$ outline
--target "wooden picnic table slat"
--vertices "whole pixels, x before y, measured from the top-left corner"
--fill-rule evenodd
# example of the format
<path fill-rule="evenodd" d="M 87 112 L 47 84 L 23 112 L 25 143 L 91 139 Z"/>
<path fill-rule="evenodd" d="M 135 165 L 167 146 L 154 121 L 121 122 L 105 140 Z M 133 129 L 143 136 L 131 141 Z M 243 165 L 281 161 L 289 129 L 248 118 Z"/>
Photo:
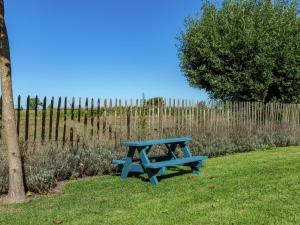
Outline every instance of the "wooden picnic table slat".
<path fill-rule="evenodd" d="M 165 161 L 151 163 L 149 164 L 148 164 L 143 165 L 147 168 L 151 168 L 155 169 L 158 168 L 171 166 L 178 165 L 183 165 L 187 163 L 199 161 L 205 160 L 209 157 L 205 156 L 192 156 L 190 157 L 178 159 L 169 160 Z"/>
<path fill-rule="evenodd" d="M 123 145 L 128 146 L 136 147 L 149 146 L 155 145 L 166 144 L 179 143 L 188 142 L 192 141 L 192 138 L 183 137 L 181 138 L 175 138 L 163 139 L 155 140 L 137 141 L 128 141 L 122 142 Z"/>

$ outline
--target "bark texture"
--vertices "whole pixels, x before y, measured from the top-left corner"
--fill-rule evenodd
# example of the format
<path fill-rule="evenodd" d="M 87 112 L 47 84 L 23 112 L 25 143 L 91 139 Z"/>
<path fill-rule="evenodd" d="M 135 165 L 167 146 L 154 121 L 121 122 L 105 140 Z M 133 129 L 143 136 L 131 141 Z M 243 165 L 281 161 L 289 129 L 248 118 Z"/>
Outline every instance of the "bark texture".
<path fill-rule="evenodd" d="M 23 176 L 21 157 L 17 134 L 15 114 L 14 109 L 12 89 L 11 68 L 10 53 L 8 36 L 4 16 L 4 1 L 0 0 L 0 27 L 1 31 L 0 42 L 0 55 L 1 77 L 2 96 L 3 104 L 3 128 L 5 140 L 7 147 L 8 153 L 9 175 L 9 191 L 7 199 L 9 203 L 14 203 L 21 202 L 25 200 L 25 196 Z"/>

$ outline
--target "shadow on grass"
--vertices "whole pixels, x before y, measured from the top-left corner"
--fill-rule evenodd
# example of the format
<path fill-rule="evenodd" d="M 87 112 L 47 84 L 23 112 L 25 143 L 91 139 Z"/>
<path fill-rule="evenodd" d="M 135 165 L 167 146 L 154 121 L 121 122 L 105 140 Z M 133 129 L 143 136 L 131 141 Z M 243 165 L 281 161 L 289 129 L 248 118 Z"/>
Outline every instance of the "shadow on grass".
<path fill-rule="evenodd" d="M 170 178 L 186 174 L 191 174 L 192 172 L 191 170 L 179 168 L 180 167 L 168 167 L 167 170 L 167 174 L 161 175 L 162 176 L 157 176 L 158 180 L 159 181 Z M 128 175 L 128 177 L 132 177 L 137 178 L 143 181 L 144 182 L 150 182 L 150 181 L 147 174 L 140 173 L 134 172 L 130 172 Z M 120 176 L 121 170 L 120 171 L 120 172 L 113 175 L 116 176 Z"/>

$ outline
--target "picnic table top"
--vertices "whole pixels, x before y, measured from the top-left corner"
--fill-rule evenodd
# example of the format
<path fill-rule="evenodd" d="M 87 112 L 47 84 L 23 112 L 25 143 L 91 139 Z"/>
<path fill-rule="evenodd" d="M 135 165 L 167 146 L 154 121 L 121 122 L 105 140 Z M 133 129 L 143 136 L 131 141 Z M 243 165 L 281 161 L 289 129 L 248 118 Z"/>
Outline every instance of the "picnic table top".
<path fill-rule="evenodd" d="M 154 145 L 165 144 L 180 143 L 192 141 L 192 138 L 182 137 L 180 138 L 174 138 L 162 139 L 154 140 L 136 141 L 128 141 L 122 142 L 123 145 L 131 147 L 138 147 Z"/>

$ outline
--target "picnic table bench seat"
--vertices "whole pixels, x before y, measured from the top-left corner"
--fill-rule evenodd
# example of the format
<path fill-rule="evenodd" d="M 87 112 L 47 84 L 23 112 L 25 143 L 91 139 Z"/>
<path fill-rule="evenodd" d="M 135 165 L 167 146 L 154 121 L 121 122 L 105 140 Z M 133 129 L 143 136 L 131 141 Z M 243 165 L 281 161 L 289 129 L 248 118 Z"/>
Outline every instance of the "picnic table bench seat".
<path fill-rule="evenodd" d="M 167 157 L 169 156 L 161 155 L 155 155 L 151 156 L 148 156 L 148 158 L 150 162 L 155 161 L 163 161 L 169 158 Z M 112 163 L 118 165 L 123 165 L 126 161 L 126 159 L 123 160 L 123 159 L 119 160 L 113 160 Z M 139 158 L 132 158 L 132 162 L 139 162 L 142 160 Z"/>
<path fill-rule="evenodd" d="M 157 168 L 173 166 L 178 165 L 183 165 L 194 162 L 202 162 L 200 161 L 204 160 L 208 158 L 205 156 L 191 156 L 191 157 L 176 159 L 165 161 L 158 162 L 154 162 L 149 164 L 143 164 L 146 168 L 150 168 L 157 169 Z"/>
<path fill-rule="evenodd" d="M 190 156 L 192 157 L 174 159 L 166 161 L 150 162 L 152 163 L 146 164 L 141 164 L 146 168 L 151 168 L 155 169 L 157 168 L 173 166 L 178 165 L 182 165 L 194 162 L 202 162 L 200 161 L 205 160 L 209 157 L 205 156 Z M 126 160 L 113 160 L 113 164 L 121 165 L 125 164 Z M 138 159 L 134 159 L 133 162 L 136 161 L 140 160 Z M 157 158 L 159 157 L 154 157 Z"/>

